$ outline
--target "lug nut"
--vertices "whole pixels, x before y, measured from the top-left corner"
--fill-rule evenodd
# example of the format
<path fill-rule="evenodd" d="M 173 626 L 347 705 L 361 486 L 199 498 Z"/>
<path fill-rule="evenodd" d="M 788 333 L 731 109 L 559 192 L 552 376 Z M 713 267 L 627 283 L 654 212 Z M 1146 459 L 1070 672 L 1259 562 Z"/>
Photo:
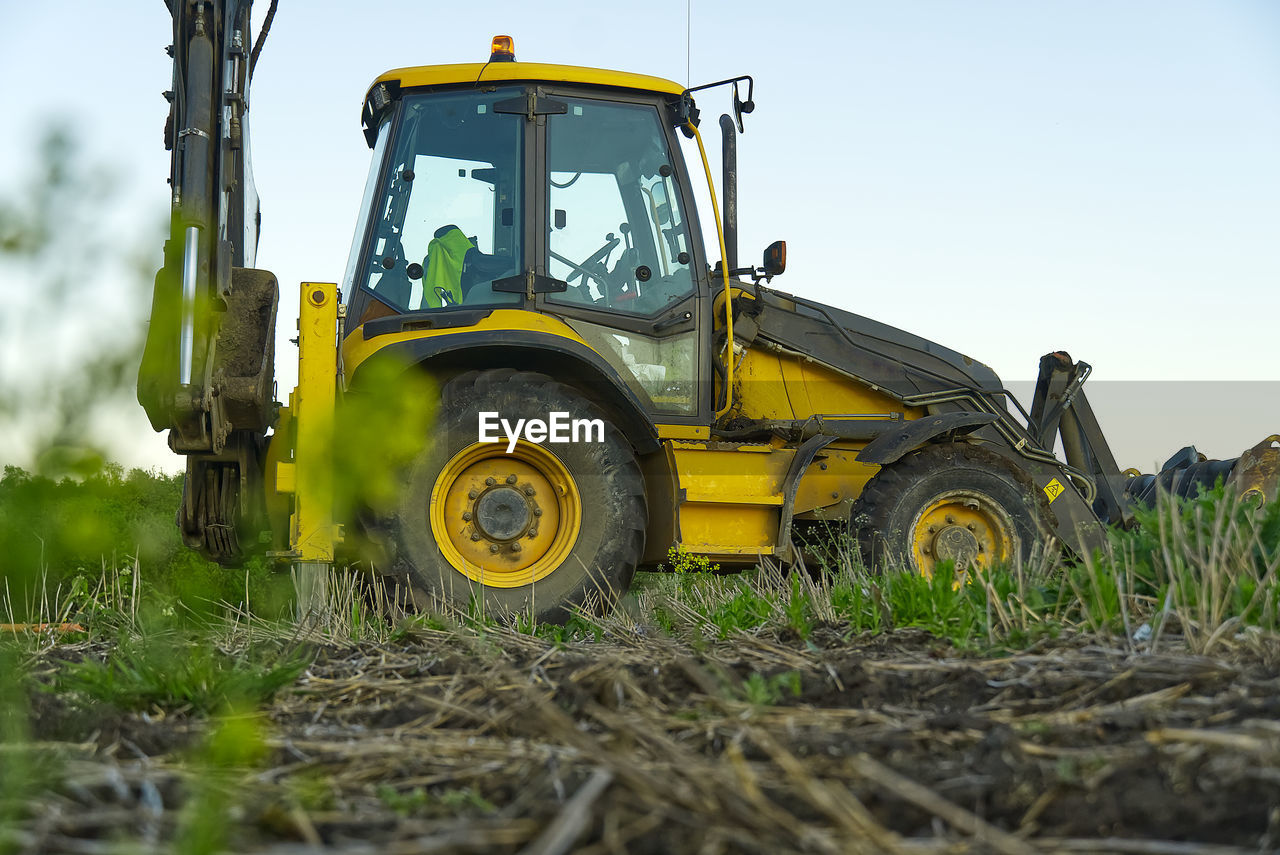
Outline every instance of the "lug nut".
<path fill-rule="evenodd" d="M 470 521 L 472 518 L 472 514 L 468 511 L 464 511 L 461 518 L 465 521 Z"/>
<path fill-rule="evenodd" d="M 491 553 L 496 553 L 500 550 L 497 544 L 491 544 L 489 548 Z"/>
<path fill-rule="evenodd" d="M 945 522 L 949 525 L 955 524 L 955 519 L 953 515 L 947 514 L 945 517 Z"/>
<path fill-rule="evenodd" d="M 479 533 L 472 533 L 470 537 L 473 542 L 479 541 L 481 537 Z"/>
<path fill-rule="evenodd" d="M 474 500 L 478 497 L 478 493 L 475 489 L 471 489 L 468 494 L 470 499 Z"/>
<path fill-rule="evenodd" d="M 541 516 L 543 512 L 541 508 L 534 508 L 533 513 L 534 517 Z"/>
<path fill-rule="evenodd" d="M 936 532 L 936 526 L 932 525 L 930 525 L 927 529 L 927 533 L 932 534 Z"/>
<path fill-rule="evenodd" d="M 487 477 L 485 480 L 485 484 L 488 486 L 492 486 L 496 484 L 496 480 L 492 477 Z"/>
<path fill-rule="evenodd" d="M 507 476 L 506 483 L 511 484 L 515 484 L 517 481 L 517 475 L 513 474 L 509 474 L 511 475 Z"/>
<path fill-rule="evenodd" d="M 966 525 L 966 529 L 971 532 L 975 531 L 976 527 L 974 523 L 969 523 Z"/>
<path fill-rule="evenodd" d="M 525 495 L 529 496 L 533 496 L 535 492 L 533 487 L 531 485 L 527 485 L 524 489 Z"/>
<path fill-rule="evenodd" d="M 931 550 L 929 546 L 923 546 L 921 549 L 922 554 L 928 555 L 931 554 Z"/>
<path fill-rule="evenodd" d="M 511 546 L 511 552 L 520 552 L 522 548 L 520 542 L 514 542 Z"/>

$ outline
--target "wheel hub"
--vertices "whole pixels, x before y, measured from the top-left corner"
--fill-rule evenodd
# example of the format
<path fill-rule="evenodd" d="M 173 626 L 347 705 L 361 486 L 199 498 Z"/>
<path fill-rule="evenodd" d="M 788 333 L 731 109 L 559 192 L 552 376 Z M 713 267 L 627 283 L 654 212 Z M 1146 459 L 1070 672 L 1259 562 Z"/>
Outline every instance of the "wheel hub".
<path fill-rule="evenodd" d="M 510 541 L 519 537 L 527 531 L 534 517 L 529 504 L 521 491 L 506 485 L 489 489 L 476 501 L 474 515 L 476 527 L 485 538 L 495 541 Z"/>
<path fill-rule="evenodd" d="M 438 475 L 428 511 L 432 534 L 449 564 L 470 579 L 486 586 L 509 588 L 530 584 L 549 575 L 570 555 L 581 526 L 581 500 L 571 476 L 557 457 L 541 446 L 520 442 L 512 454 L 491 443 L 477 443 L 457 453 Z"/>
<path fill-rule="evenodd" d="M 958 572 L 963 571 L 976 561 L 979 551 L 978 538 L 967 528 L 957 525 L 949 525 L 937 533 L 933 540 L 932 551 L 937 560 L 952 560 Z"/>
<path fill-rule="evenodd" d="M 957 574 L 985 571 L 997 564 L 1011 561 L 1017 553 L 1017 535 L 1012 518 L 998 503 L 981 491 L 960 489 L 937 494 L 916 516 L 911 527 L 912 558 L 917 570 L 930 577 L 940 562 L 952 561 Z"/>

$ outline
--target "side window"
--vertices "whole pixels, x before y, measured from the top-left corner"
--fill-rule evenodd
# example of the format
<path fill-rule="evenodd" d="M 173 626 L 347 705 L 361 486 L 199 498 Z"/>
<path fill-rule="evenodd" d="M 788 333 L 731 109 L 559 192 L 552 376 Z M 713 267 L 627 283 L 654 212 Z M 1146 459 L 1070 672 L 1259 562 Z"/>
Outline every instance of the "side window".
<path fill-rule="evenodd" d="M 522 117 L 493 112 L 493 103 L 511 96 L 511 92 L 441 94 L 407 97 L 390 165 L 388 184 L 373 211 L 375 222 L 364 285 L 384 301 L 404 311 L 430 310 L 462 305 L 520 302 L 522 295 L 491 290 L 491 281 L 516 274 L 521 267 L 521 157 Z"/>
<path fill-rule="evenodd" d="M 566 292 L 548 296 L 549 300 L 641 315 L 654 314 L 694 292 L 686 222 L 674 186 L 671 159 L 657 110 L 653 106 L 568 99 L 568 112 L 550 116 L 547 134 L 549 254 L 547 263 L 549 274 L 570 284 Z"/>
<path fill-rule="evenodd" d="M 659 338 L 641 335 L 630 331 L 626 332 L 577 319 L 570 319 L 566 322 L 598 353 L 608 361 L 641 401 L 654 411 L 682 415 L 694 415 L 697 409 L 696 386 L 696 358 L 697 336 L 695 331 Z"/>

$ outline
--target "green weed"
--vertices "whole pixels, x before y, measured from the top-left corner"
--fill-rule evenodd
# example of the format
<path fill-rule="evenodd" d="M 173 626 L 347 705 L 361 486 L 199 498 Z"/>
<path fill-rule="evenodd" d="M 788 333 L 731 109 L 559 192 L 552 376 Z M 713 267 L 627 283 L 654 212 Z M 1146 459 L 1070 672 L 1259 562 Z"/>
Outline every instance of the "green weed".
<path fill-rule="evenodd" d="M 663 567 L 668 572 L 679 574 L 696 573 L 715 573 L 720 571 L 720 564 L 712 563 L 708 557 L 688 552 L 677 546 L 673 546 L 668 549 L 667 561 L 671 563 L 669 568 Z"/>
<path fill-rule="evenodd" d="M 488 814 L 496 811 L 497 807 L 471 788 L 453 788 L 434 793 L 423 787 L 416 787 L 404 792 L 388 785 L 380 785 L 377 790 L 378 799 L 391 810 L 403 817 L 446 814 L 455 815 L 461 812 Z"/>
<path fill-rule="evenodd" d="M 796 697 L 800 696 L 802 689 L 802 679 L 799 671 L 788 671 L 768 676 L 753 671 L 741 685 L 742 699 L 754 706 L 774 706 L 781 702 L 786 694 Z"/>
<path fill-rule="evenodd" d="M 72 693 L 88 703 L 100 703 L 127 711 L 190 709 L 202 715 L 264 703 L 283 687 L 292 683 L 306 669 L 307 661 L 300 653 L 257 650 L 238 654 L 221 651 L 206 638 L 173 639 L 152 637 L 123 639 L 106 661 L 87 660 L 64 664 L 53 685 L 55 691 Z"/>

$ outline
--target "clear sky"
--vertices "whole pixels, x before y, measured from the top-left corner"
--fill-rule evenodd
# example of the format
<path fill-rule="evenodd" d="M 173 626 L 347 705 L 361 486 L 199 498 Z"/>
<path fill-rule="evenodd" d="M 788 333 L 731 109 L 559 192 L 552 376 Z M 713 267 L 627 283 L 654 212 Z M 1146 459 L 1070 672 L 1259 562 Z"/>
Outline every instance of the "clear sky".
<path fill-rule="evenodd" d="M 494 0 L 483 4 L 282 0 L 253 84 L 251 120 L 255 176 L 264 204 L 259 266 L 275 271 L 282 284 L 281 397 L 297 371 L 289 360 L 297 281 L 341 278 L 369 157 L 357 120 L 363 95 L 377 73 L 396 66 L 484 60 L 492 34 L 511 33 L 520 60 L 612 67 L 696 83 L 748 72 L 756 77 L 756 107 L 740 145 L 741 255 L 749 260 L 775 238 L 788 240 L 788 271 L 774 286 L 871 316 L 969 353 L 1011 381 L 1033 379 L 1039 355 L 1060 348 L 1095 365 L 1097 380 L 1280 380 L 1276 351 L 1280 279 L 1280 2 L 1215 0 L 872 2 L 780 4 L 661 0 L 638 5 Z M 0 192 L 24 180 L 39 127 L 56 119 L 70 120 L 90 157 L 120 174 L 122 193 L 106 214 L 122 234 L 150 235 L 165 209 L 168 160 L 161 141 L 171 25 L 162 2 L 53 2 L 34 4 L 3 0 L 0 29 Z M 1217 411 L 1242 435 L 1259 438 L 1280 428 L 1279 384 L 1261 400 Z M 1158 419 L 1164 431 L 1139 466 L 1182 445 L 1174 410 Z M 1234 433 L 1184 437 L 1221 456 L 1239 453 Z M 139 414 L 136 461 L 167 459 Z M 717 93 L 700 101 L 711 141 L 725 98 Z M 1124 430 L 1123 394 L 1115 414 L 1103 412 L 1104 428 Z M 50 335 L 38 321 L 27 332 Z M 23 283 L 3 282 L 7 295 Z"/>

